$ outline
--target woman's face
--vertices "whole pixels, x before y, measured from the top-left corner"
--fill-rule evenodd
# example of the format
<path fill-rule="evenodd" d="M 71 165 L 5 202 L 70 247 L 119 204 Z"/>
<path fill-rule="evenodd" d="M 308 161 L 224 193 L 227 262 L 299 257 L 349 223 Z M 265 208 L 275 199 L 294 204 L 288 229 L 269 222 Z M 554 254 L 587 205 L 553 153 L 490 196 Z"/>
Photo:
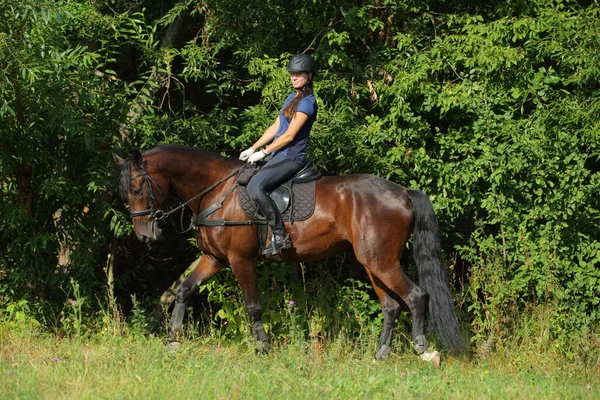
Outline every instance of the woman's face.
<path fill-rule="evenodd" d="M 297 89 L 302 89 L 308 82 L 310 77 L 310 73 L 300 72 L 291 72 L 290 75 L 291 82 L 294 88 Z"/>

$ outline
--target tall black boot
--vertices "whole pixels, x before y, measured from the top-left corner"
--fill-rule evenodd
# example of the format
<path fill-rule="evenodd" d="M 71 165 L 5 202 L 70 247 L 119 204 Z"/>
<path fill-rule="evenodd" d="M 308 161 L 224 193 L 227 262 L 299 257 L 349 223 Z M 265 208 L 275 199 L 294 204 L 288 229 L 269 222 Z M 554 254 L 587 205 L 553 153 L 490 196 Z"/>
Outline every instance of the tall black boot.
<path fill-rule="evenodd" d="M 258 196 L 254 199 L 263 213 L 267 222 L 271 229 L 272 233 L 272 238 L 271 243 L 263 252 L 263 254 L 275 255 L 280 251 L 284 249 L 288 249 L 292 247 L 291 239 L 285 230 L 283 222 L 278 209 L 270 197 L 266 194 Z"/>

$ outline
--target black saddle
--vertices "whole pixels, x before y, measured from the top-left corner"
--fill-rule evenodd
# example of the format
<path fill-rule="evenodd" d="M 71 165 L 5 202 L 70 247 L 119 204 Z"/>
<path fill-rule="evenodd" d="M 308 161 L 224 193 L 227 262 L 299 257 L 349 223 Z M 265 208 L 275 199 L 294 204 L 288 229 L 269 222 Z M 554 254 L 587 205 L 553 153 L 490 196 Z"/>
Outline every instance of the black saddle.
<path fill-rule="evenodd" d="M 303 220 L 309 218 L 314 210 L 315 196 L 315 181 L 321 177 L 321 173 L 310 161 L 306 166 L 290 179 L 271 192 L 270 195 L 277 207 L 284 221 L 288 221 Z M 264 219 L 260 210 L 249 196 L 245 187 L 252 177 L 261 167 L 254 164 L 246 164 L 239 172 L 237 183 L 240 185 L 240 203 L 244 211 L 249 217 L 257 219 Z M 294 207 L 297 199 L 302 200 L 297 208 Z"/>

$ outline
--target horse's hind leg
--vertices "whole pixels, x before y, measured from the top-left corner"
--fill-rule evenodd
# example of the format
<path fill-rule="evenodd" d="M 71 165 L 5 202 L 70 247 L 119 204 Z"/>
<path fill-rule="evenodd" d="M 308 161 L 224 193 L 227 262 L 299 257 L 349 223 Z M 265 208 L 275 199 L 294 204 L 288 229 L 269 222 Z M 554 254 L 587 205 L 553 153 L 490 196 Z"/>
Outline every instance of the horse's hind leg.
<path fill-rule="evenodd" d="M 223 264 L 209 255 L 205 254 L 201 258 L 193 272 L 184 280 L 175 297 L 175 303 L 169 325 L 168 334 L 169 341 L 178 341 L 180 338 L 186 305 L 186 301 L 190 294 L 195 293 L 200 284 L 208 280 L 217 272 L 223 268 Z"/>
<path fill-rule="evenodd" d="M 380 343 L 378 351 L 376 355 L 376 359 L 380 360 L 389 358 L 391 352 L 391 346 L 392 344 L 398 317 L 400 313 L 401 309 L 399 302 L 390 297 L 380 285 L 375 284 L 372 274 L 367 269 L 367 271 L 380 302 L 384 316 L 384 320 L 383 327 L 380 339 Z"/>
<path fill-rule="evenodd" d="M 391 350 L 391 346 L 398 318 L 401 309 L 400 302 L 400 298 L 404 301 L 410 309 L 412 318 L 412 330 L 413 350 L 418 354 L 425 352 L 429 345 L 424 335 L 425 323 L 425 318 L 427 310 L 428 299 L 428 295 L 406 276 L 400 267 L 399 263 L 390 271 L 376 275 L 375 276 L 371 268 L 365 267 L 380 301 L 384 316 L 384 324 L 380 340 L 380 346 L 376 358 L 381 359 L 389 357 Z"/>

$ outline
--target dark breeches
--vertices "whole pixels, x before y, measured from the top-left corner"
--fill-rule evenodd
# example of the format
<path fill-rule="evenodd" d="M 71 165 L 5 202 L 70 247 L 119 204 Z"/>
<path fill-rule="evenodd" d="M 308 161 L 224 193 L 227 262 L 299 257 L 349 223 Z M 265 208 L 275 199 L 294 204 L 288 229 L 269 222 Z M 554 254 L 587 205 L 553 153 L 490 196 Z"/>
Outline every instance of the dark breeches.
<path fill-rule="evenodd" d="M 252 178 L 246 187 L 249 195 L 256 203 L 263 213 L 274 234 L 281 235 L 285 233 L 283 222 L 275 204 L 270 197 L 269 193 L 283 183 L 290 179 L 299 171 L 304 167 L 280 155 L 276 155 L 265 164 Z"/>

